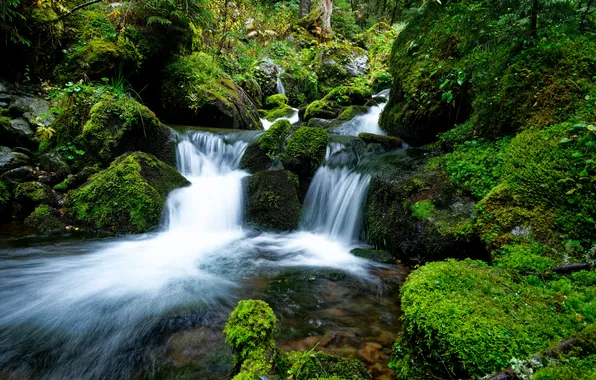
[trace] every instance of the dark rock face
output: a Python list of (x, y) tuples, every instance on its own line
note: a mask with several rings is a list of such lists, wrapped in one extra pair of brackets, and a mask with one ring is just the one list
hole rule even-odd
[(366, 234), (368, 242), (378, 248), (386, 250), (400, 260), (411, 263), (422, 263), (450, 258), (475, 258), (489, 260), (486, 250), (473, 229), (473, 218), (474, 202), (458, 195), (438, 172), (419, 172), (414, 174), (400, 173), (385, 173), (375, 176), (371, 181), (364, 213)]
[(49, 172), (54, 172), (61, 171), (68, 172), (69, 170), (68, 165), (62, 157), (59, 152), (51, 152), (43, 154), (39, 157), (40, 169)]
[(15, 193), (14, 200), (18, 207), (17, 219), (23, 218), (29, 214), (38, 206), (42, 204), (50, 205), (54, 207), (58, 207), (58, 198), (49, 186), (46, 185), (39, 182), (24, 182), (16, 185), (14, 192)]
[(293, 230), (298, 227), (300, 212), (300, 204), (298, 194), (298, 179), (295, 174), (285, 170), (279, 171), (263, 171), (256, 173), (248, 179), (248, 189), (246, 211), (247, 222), (252, 225), (267, 230), (284, 231)]
[(49, 126), (54, 122), (55, 118), (50, 111), (48, 102), (40, 98), (28, 97), (17, 97), (10, 106), (9, 110), (12, 115), (17, 116), (22, 116), (28, 123), (35, 125), (40, 124), (45, 126)]
[(4, 173), (15, 168), (27, 165), (29, 162), (29, 158), (24, 154), (16, 152), (8, 152), (4, 153), (0, 153), (0, 174)]
[(276, 94), (278, 67), (271, 59), (265, 58), (259, 64), (254, 70), (254, 74), (261, 88), (263, 98), (271, 95)]
[(31, 148), (37, 148), (38, 142), (35, 137), (35, 133), (27, 121), (22, 118), (15, 118), (17, 119), (5, 120), (0, 120), (0, 138), (3, 143), (12, 146), (21, 146)]
[(365, 143), (370, 144), (378, 144), (382, 146), (385, 151), (388, 151), (401, 148), (403, 145), (400, 139), (396, 137), (390, 136), (386, 136), (363, 132), (358, 135)]
[(255, 173), (257, 172), (271, 169), (273, 162), (266, 152), (260, 148), (259, 141), (254, 141), (249, 144), (245, 152), (240, 161), (239, 168), (243, 170), (246, 170), (251, 173)]
[(30, 166), (23, 166), (7, 171), (0, 176), (0, 180), (4, 181), (7, 185), (14, 186), (17, 184), (25, 182), (33, 181), (37, 179), (34, 169)]

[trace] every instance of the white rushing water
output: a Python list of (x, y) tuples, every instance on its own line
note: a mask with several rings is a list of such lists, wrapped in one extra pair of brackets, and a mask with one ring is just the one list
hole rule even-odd
[(380, 97), (386, 99), (375, 106), (370, 107), (367, 113), (357, 116), (341, 125), (340, 127), (336, 129), (335, 133), (346, 135), (358, 136), (359, 133), (364, 132), (382, 135), (387, 135), (379, 126), (379, 118), (388, 101), (390, 90), (386, 89), (374, 95), (373, 98)]
[(298, 115), (299, 110), (295, 108), (292, 108), (294, 112), (290, 116), (284, 117), (279, 118), (272, 121), (268, 121), (268, 120), (262, 118), (260, 119), (263, 126), (264, 130), (268, 130), (276, 121), (284, 119), (289, 121), (291, 123), (289, 124), (294, 124), (298, 122), (299, 120), (299, 113)]
[(283, 69), (279, 68), (278, 70), (277, 77), (277, 81), (276, 90), (278, 94), (281, 94), (286, 95), (285, 88), (281, 79), (281, 74), (284, 72)]

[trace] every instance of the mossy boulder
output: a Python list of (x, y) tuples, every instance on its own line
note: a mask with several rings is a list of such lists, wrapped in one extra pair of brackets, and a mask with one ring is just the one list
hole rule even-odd
[(256, 106), (243, 89), (235, 84), (228, 75), (221, 70), (210, 56), (204, 53), (194, 53), (189, 56), (181, 57), (174, 60), (165, 68), (166, 76), (162, 84), (163, 90), (162, 99), (164, 106), (164, 112), (169, 120), (178, 124), (218, 128), (261, 130), (262, 126)]
[(287, 118), (291, 116), (295, 112), (290, 106), (281, 104), (281, 106), (274, 108), (270, 110), (259, 110), (259, 115), (263, 118), (269, 121), (274, 121), (281, 118)]
[(230, 315), (223, 332), (227, 342), (235, 353), (236, 363), (233, 373), (236, 380), (247, 379), (257, 379), (264, 375), (268, 375), (273, 366), (273, 359), (277, 351), (273, 334), (276, 328), (276, 318), (274, 312), (266, 302), (259, 300), (241, 300)]
[(57, 184), (53, 187), (55, 191), (64, 192), (75, 189), (85, 183), (90, 176), (99, 172), (99, 169), (92, 167), (85, 167), (79, 172), (69, 176), (61, 182)]
[(322, 129), (307, 127), (301, 127), (293, 133), (287, 141), (286, 146), (286, 151), (282, 158), (285, 167), (298, 175), (302, 179), (308, 178), (312, 176), (325, 159), (326, 150), (329, 139), (327, 131)]
[(485, 249), (474, 229), (474, 202), (468, 198), (458, 195), (456, 190), (439, 171), (406, 173), (399, 171), (379, 173), (372, 178), (364, 211), (365, 230), (367, 241), (375, 247), (389, 251), (393, 256), (405, 262), (423, 263), (429, 261), (440, 260), (448, 257), (463, 258), (469, 257), (486, 259), (488, 257)]
[(188, 181), (173, 168), (149, 154), (140, 152), (125, 154), (119, 157), (106, 169), (90, 177), (88, 182), (70, 194), (68, 204), (68, 213), (80, 224), (101, 230), (128, 233), (140, 233), (149, 231), (158, 225), (167, 194), (174, 189), (189, 185)]
[(291, 124), (286, 120), (280, 120), (275, 123), (259, 137), (259, 139), (250, 143), (242, 157), (239, 165), (240, 169), (246, 170), (252, 173), (272, 168), (274, 157), (279, 154), (282, 150), (284, 142), (291, 128)]
[(319, 98), (318, 81), (318, 76), (311, 70), (301, 65), (294, 65), (296, 66), (286, 68), (286, 71), (280, 75), (280, 79), (282, 80), (289, 103), (295, 106), (307, 104)]
[(320, 379), (337, 380), (360, 380), (373, 379), (362, 362), (358, 360), (342, 357), (325, 353), (319, 351), (299, 352), (280, 353), (280, 362), (286, 361), (289, 367), (286, 371), (293, 379), (300, 380)]
[(389, 252), (383, 250), (379, 250), (364, 248), (355, 248), (350, 251), (353, 255), (370, 260), (384, 264), (391, 264), (396, 263), (392, 256)]
[(270, 96), (265, 99), (264, 109), (269, 110), (283, 106), (288, 104), (288, 98), (283, 94), (275, 94)]
[(545, 282), (534, 276), (525, 277), (502, 269), (491, 268), (481, 262), (468, 260), (462, 261), (450, 261), (429, 263), (410, 274), (400, 291), (403, 325), (395, 345), (391, 366), (395, 369), (398, 379), (426, 378), (480, 378), (507, 368), (514, 357), (524, 359), (534, 353), (545, 349), (554, 343), (570, 336), (595, 317), (592, 300), (582, 305), (596, 290), (595, 274), (588, 272), (578, 272), (571, 277)]
[(154, 155), (162, 161), (172, 166), (176, 165), (176, 150), (177, 140), (175, 132), (161, 123), (152, 111), (128, 95), (111, 90), (104, 90), (93, 87), (85, 87), (76, 95), (66, 95), (62, 98), (61, 105), (63, 112), (54, 125), (56, 132), (45, 149), (55, 148), (66, 156), (68, 164), (72, 165), (73, 169), (78, 170), (95, 163), (107, 165), (117, 157), (128, 151), (143, 151)]
[(12, 195), (7, 184), (0, 180), (0, 222), (4, 222), (10, 220), (11, 216), (12, 206), (11, 208)]
[(4, 152), (0, 152), (0, 174), (4, 173), (19, 167), (24, 166), (28, 164), (30, 160), (28, 156), (22, 153), (10, 151), (9, 150)]
[(342, 112), (342, 108), (337, 102), (324, 100), (318, 100), (309, 104), (306, 108), (304, 113), (303, 120), (306, 122), (313, 118), (330, 119), (335, 119)]
[(385, 151), (389, 151), (401, 148), (403, 145), (400, 139), (396, 137), (379, 135), (371, 133), (361, 132), (358, 136), (367, 144), (378, 144), (382, 146)]
[(14, 202), (18, 204), (17, 213), (17, 218), (25, 217), (35, 209), (35, 207), (43, 203), (58, 207), (58, 199), (56, 195), (49, 186), (46, 185), (39, 182), (25, 182), (17, 185), (14, 191)]
[(338, 86), (343, 85), (350, 85), (354, 78), (365, 75), (369, 68), (368, 55), (364, 49), (345, 43), (333, 42), (319, 47), (315, 57), (314, 70), (318, 77), (319, 85), (319, 90), (325, 93)]
[(41, 204), (35, 208), (35, 210), (26, 218), (24, 222), (27, 227), (37, 230), (44, 231), (57, 231), (62, 230), (66, 227), (66, 222), (58, 210), (46, 204)]
[(293, 230), (298, 227), (300, 212), (300, 205), (298, 193), (299, 187), (298, 179), (295, 174), (286, 170), (280, 171), (262, 171), (254, 174), (248, 180), (248, 189), (246, 211), (246, 219), (249, 224), (264, 229), (282, 231)]
[(344, 106), (349, 105), (363, 106), (370, 100), (372, 96), (372, 92), (370, 88), (366, 86), (338, 86), (330, 91), (323, 99), (324, 100), (337, 102), (339, 104)]
[(341, 121), (347, 121), (351, 120), (357, 116), (364, 114), (368, 111), (368, 108), (364, 106), (349, 106), (344, 109), (338, 117)]

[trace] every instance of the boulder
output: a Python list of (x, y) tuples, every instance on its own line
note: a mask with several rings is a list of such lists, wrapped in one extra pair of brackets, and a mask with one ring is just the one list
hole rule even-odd
[(141, 152), (125, 153), (119, 157), (106, 169), (90, 177), (86, 184), (70, 193), (68, 200), (68, 212), (78, 223), (95, 229), (126, 233), (140, 233), (149, 231), (158, 225), (167, 194), (174, 189), (189, 185), (189, 182), (172, 167), (162, 162), (152, 155)]
[(49, 153), (42, 154), (39, 158), (40, 165), (40, 169), (49, 172), (56, 172), (60, 171), (67, 172), (69, 171), (69, 167), (59, 152), (51, 152)]
[(376, 134), (363, 132), (358, 135), (365, 143), (370, 144), (378, 144), (382, 146), (385, 151), (388, 151), (401, 148), (403, 145), (401, 141), (398, 137), (378, 135)]
[(43, 231), (59, 231), (64, 229), (67, 223), (66, 222), (58, 210), (46, 204), (43, 204), (36, 207), (34, 211), (24, 220), (26, 226), (33, 229)]
[(348, 105), (363, 106), (370, 100), (372, 96), (372, 92), (370, 88), (366, 86), (339, 86), (328, 92), (322, 100), (332, 101), (336, 102), (342, 105)]
[(7, 184), (0, 180), (0, 223), (2, 223), (10, 220), (12, 214), (12, 210), (11, 205), (12, 195)]
[(379, 250), (364, 248), (355, 248), (350, 251), (353, 255), (359, 257), (363, 258), (383, 264), (394, 264), (395, 262), (392, 256), (389, 252), (383, 250)]
[(289, 121), (285, 120), (280, 120), (276, 122), (255, 141), (250, 143), (241, 159), (239, 167), (252, 173), (273, 168), (274, 157), (281, 152), (285, 139), (291, 128)]
[(11, 152), (0, 153), (0, 174), (4, 173), (8, 171), (28, 164), (30, 160), (25, 154), (20, 153), (11, 151)]
[(8, 171), (0, 175), (0, 180), (4, 181), (7, 185), (14, 186), (20, 183), (32, 181), (36, 180), (37, 178), (35, 174), (35, 170), (30, 166), (22, 166)]
[(192, 55), (178, 58), (169, 64), (165, 70), (167, 74), (163, 84), (163, 95), (164, 111), (168, 119), (173, 122), (179, 124), (218, 128), (254, 130), (261, 130), (262, 126), (256, 106), (243, 89), (235, 84), (230, 77), (218, 67), (211, 57), (204, 53), (193, 53)]
[(22, 116), (29, 124), (36, 125), (50, 126), (55, 120), (54, 115), (50, 112), (49, 103), (45, 99), (30, 97), (17, 97), (10, 106), (9, 110), (11, 114), (18, 117)]
[(318, 100), (309, 104), (305, 110), (304, 114), (303, 119), (306, 122), (313, 118), (329, 119), (333, 119), (337, 118), (342, 111), (342, 107), (338, 103), (334, 101), (322, 100)]
[(35, 133), (27, 121), (22, 118), (11, 119), (5, 118), (0, 118), (0, 139), (2, 142), (11, 146), (24, 146), (32, 148), (36, 148), (38, 144), (35, 138)]
[(73, 175), (69, 175), (68, 177), (58, 184), (54, 185), (54, 190), (63, 192), (74, 189), (80, 186), (85, 183), (90, 176), (99, 172), (98, 168), (92, 167), (85, 167), (79, 172)]
[(298, 227), (300, 212), (300, 204), (298, 194), (299, 186), (298, 179), (294, 173), (284, 170), (279, 171), (263, 171), (256, 173), (249, 178), (248, 183), (248, 188), (246, 212), (246, 217), (249, 224), (258, 228), (269, 230), (282, 231), (294, 230)]
[(260, 86), (262, 91), (262, 95), (265, 97), (276, 94), (277, 90), (277, 77), (279, 70), (279, 66), (275, 64), (272, 60), (268, 58), (263, 58), (259, 63), (253, 70), (253, 74)]
[(49, 186), (41, 183), (31, 181), (33, 182), (25, 182), (18, 184), (15, 188), (14, 202), (19, 205), (18, 210), (20, 215), (15, 215), (18, 217), (24, 217), (31, 213), (36, 207), (43, 203), (57, 207), (58, 205), (58, 198)]
[(282, 158), (285, 168), (290, 170), (297, 174), (302, 179), (310, 178), (324, 161), (329, 138), (326, 130), (308, 127), (300, 127), (288, 140), (286, 146), (286, 151)]

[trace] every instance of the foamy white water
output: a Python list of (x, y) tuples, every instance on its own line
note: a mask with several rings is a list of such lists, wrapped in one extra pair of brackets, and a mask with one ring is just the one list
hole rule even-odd
[(287, 117), (283, 117), (276, 119), (273, 121), (269, 121), (265, 119), (261, 118), (261, 122), (265, 130), (268, 130), (276, 121), (281, 120), (287, 120), (292, 124), (297, 123), (299, 120), (299, 116), (298, 114), (299, 110), (295, 108), (291, 108), (294, 110), (293, 114)]
[[(388, 101), (385, 101), (374, 106), (370, 107), (367, 113), (357, 116), (341, 125), (340, 127), (335, 130), (335, 133), (356, 136), (362, 132), (372, 133), (382, 135), (387, 135), (379, 126), (379, 118)], [(383, 97), (388, 100), (390, 90), (386, 89), (373, 96), (376, 97)]]

